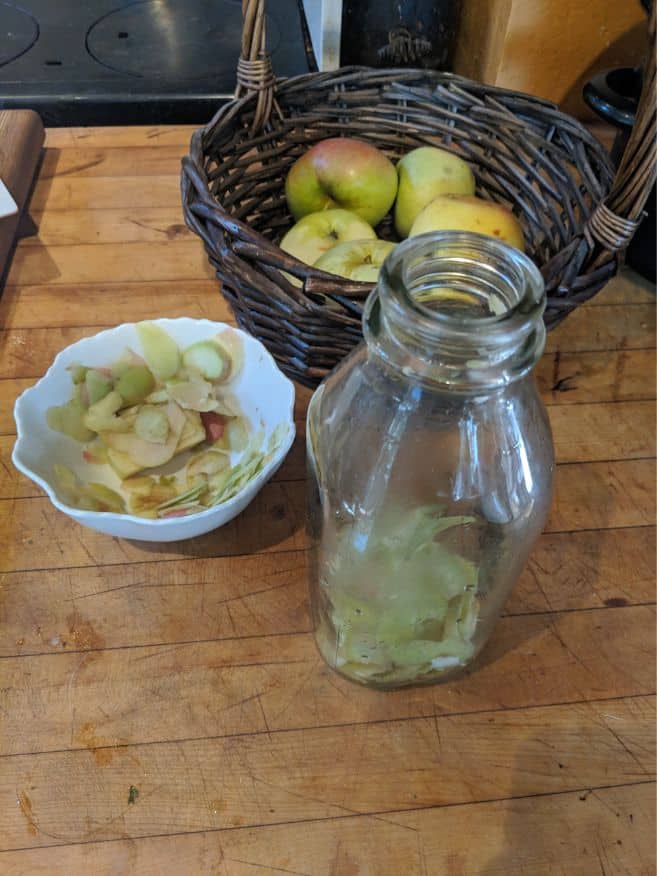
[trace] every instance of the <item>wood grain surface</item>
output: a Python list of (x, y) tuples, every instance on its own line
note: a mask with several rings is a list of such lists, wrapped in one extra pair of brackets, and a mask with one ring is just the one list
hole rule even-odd
[(627, 271), (552, 333), (536, 374), (553, 426), (558, 462), (555, 497), (547, 526), (488, 646), (472, 672), (446, 685), (384, 693), (357, 688), (329, 671), (314, 650), (307, 604), (303, 420), (309, 392), (299, 388), (295, 412), (300, 437), (282, 468), (243, 514), (221, 530), (184, 543), (152, 544), (115, 539), (82, 528), (53, 508), (39, 488), (12, 468), (13, 400), (45, 371), (59, 349), (116, 322), (181, 315), (232, 321), (199, 242), (182, 226), (177, 171), (193, 129), (148, 127), (51, 130), (32, 205), (39, 232), (20, 243), (0, 303), (0, 840), (0, 873), (10, 876), (137, 874), (152, 876), (251, 876), (286, 873), (328, 876), (652, 876), (655, 872), (655, 290)]
[(4, 278), (22, 216), (39, 162), (44, 136), (44, 129), (40, 117), (32, 110), (0, 110), (0, 178), (9, 192), (18, 208), (16, 213), (8, 216), (0, 217), (0, 284)]

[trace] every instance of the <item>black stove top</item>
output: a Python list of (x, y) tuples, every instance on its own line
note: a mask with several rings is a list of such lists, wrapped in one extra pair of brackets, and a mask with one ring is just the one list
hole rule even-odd
[[(38, 111), (46, 125), (204, 123), (233, 92), (241, 37), (241, 0), (19, 0), (20, 5), (0, 0), (0, 109), (31, 108)], [(310, 70), (305, 25), (299, 0), (267, 0), (267, 43), (276, 75), (291, 76)]]

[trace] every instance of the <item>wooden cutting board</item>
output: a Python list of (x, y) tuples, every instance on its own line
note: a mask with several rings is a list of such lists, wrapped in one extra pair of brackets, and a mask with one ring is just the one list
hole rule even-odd
[(38, 167), (45, 135), (43, 125), (38, 115), (31, 110), (9, 110), (0, 112), (0, 176), (19, 208), (18, 213), (0, 219), (0, 288), (6, 272), (15, 240), (18, 226), (30, 193), (34, 176)]

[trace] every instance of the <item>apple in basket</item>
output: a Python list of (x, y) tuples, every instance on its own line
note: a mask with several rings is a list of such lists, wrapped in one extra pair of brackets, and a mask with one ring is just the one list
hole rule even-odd
[(463, 159), (445, 150), (427, 146), (414, 149), (405, 155), (397, 164), (399, 182), (394, 214), (395, 227), (402, 238), (407, 236), (415, 219), (424, 207), (435, 198), (444, 194), (475, 195), (475, 180), (472, 170)]
[(445, 230), (458, 230), (474, 232), (497, 238), (524, 252), (524, 241), (523, 232), (519, 222), (510, 210), (500, 204), (477, 197), (450, 195), (443, 195), (434, 199), (419, 213), (410, 230), (409, 237), (432, 231)]
[(343, 209), (328, 209), (305, 216), (292, 227), (283, 238), (280, 245), (281, 249), (309, 265), (314, 265), (321, 256), (337, 244), (346, 241), (357, 240), (376, 239), (375, 233), (371, 226), (356, 214)]
[(380, 269), (388, 253), (394, 248), (395, 244), (384, 240), (355, 240), (338, 244), (322, 255), (315, 264), (317, 268), (354, 281), (373, 283), (377, 282)]
[(392, 207), (397, 191), (397, 173), (391, 161), (375, 147), (365, 142), (349, 138), (330, 138), (317, 143), (301, 156), (292, 166), (286, 178), (285, 191), (289, 209), (296, 220), (313, 213), (336, 207), (352, 211), (373, 226), (379, 223)]

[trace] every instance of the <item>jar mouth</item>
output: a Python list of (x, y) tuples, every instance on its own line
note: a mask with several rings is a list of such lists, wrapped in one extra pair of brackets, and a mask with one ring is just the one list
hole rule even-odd
[(413, 322), (413, 331), (427, 340), (472, 341), (474, 336), (495, 345), (516, 343), (533, 330), (545, 309), (544, 282), (538, 269), (524, 253), (494, 238), (470, 232), (440, 231), (419, 235), (402, 242), (389, 254), (382, 267), (379, 285), (382, 307), (396, 321)]

